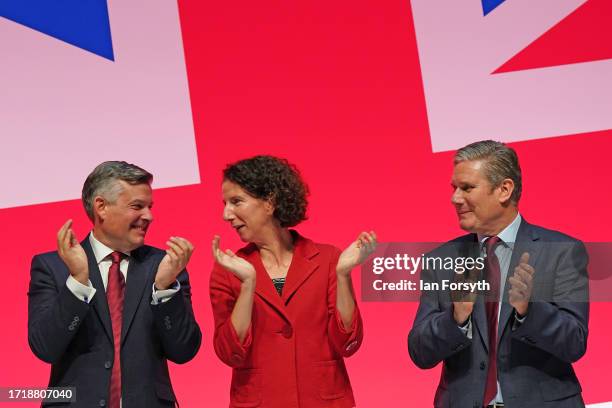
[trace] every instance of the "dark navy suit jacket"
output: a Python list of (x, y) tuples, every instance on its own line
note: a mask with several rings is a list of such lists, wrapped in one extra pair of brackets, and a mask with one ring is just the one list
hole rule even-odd
[[(114, 353), (112, 329), (106, 294), (98, 267), (88, 239), (81, 243), (88, 257), (90, 280), (97, 291), (89, 304), (77, 298), (65, 285), (70, 272), (56, 252), (37, 255), (32, 259), (28, 315), (28, 338), (31, 349), (38, 358), (52, 364), (49, 386), (57, 387), (68, 386), (76, 387), (76, 400), (71, 407), (103, 407), (107, 405), (111, 371)], [(173, 407), (176, 399), (169, 377), (167, 360), (182, 364), (192, 359), (200, 347), (201, 333), (193, 313), (188, 275), (185, 270), (177, 277), (182, 289), (168, 301), (157, 305), (152, 305), (152, 288), (158, 266), (165, 254), (162, 250), (147, 245), (132, 251), (127, 275), (121, 341), (122, 407)]]
[[(508, 272), (510, 278), (523, 252), (530, 252), (529, 264), (535, 268), (533, 293), (526, 318), (518, 327), (514, 326), (514, 310), (507, 300), (509, 284), (506, 280), (504, 301), (500, 305), (501, 309), (498, 330), (498, 346), (497, 361), (498, 377), (505, 405), (509, 408), (553, 407), (558, 408), (584, 407), (580, 385), (571, 364), (584, 355), (587, 345), (589, 308), (588, 299), (587, 255), (583, 243), (561, 233), (529, 224), (523, 219), (519, 228)], [(472, 315), (473, 334), (471, 340), (459, 329), (454, 319), (450, 292), (423, 292), (413, 327), (408, 338), (409, 355), (419, 368), (432, 368), (442, 361), (443, 367), (434, 402), (434, 407), (482, 407), (488, 363), (488, 338), (485, 308), (482, 296), (477, 299)], [(477, 239), (476, 234), (468, 234), (452, 241), (437, 249), (433, 256), (464, 256), (475, 251)], [(452, 271), (431, 270), (422, 272), (422, 280), (438, 282), (444, 279), (453, 279)]]

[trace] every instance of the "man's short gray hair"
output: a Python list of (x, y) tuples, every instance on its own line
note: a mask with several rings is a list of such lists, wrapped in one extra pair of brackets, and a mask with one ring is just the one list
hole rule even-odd
[(107, 161), (98, 165), (88, 176), (83, 186), (82, 193), (82, 201), (86, 212), (90, 220), (94, 221), (93, 201), (96, 196), (101, 196), (113, 204), (122, 190), (120, 184), (116, 182), (120, 180), (132, 185), (143, 184), (151, 184), (153, 179), (153, 175), (145, 170), (135, 165), (122, 161)]
[(461, 162), (483, 160), (485, 175), (493, 187), (498, 187), (504, 179), (511, 179), (514, 183), (514, 189), (510, 199), (516, 206), (520, 199), (522, 191), (522, 177), (518, 157), (515, 150), (500, 142), (489, 140), (485, 140), (472, 143), (458, 150), (455, 155), (454, 160), (455, 165)]

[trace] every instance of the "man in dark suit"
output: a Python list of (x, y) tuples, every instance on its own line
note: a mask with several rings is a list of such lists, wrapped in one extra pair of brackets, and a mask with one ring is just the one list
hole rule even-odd
[(29, 291), (28, 336), (30, 347), (36, 356), (52, 365), (49, 387), (75, 387), (75, 407), (175, 407), (176, 399), (169, 377), (167, 360), (182, 364), (192, 359), (200, 347), (201, 333), (193, 313), (188, 275), (185, 269), (194, 248), (184, 238), (170, 237), (166, 251), (144, 245), (144, 238), (152, 220), (152, 174), (134, 165), (114, 161), (103, 163), (96, 167), (84, 182), (82, 198), (85, 209), (93, 224), (92, 232), (79, 244), (68, 220), (58, 233), (57, 251), (38, 255), (33, 258)]
[(490, 284), (489, 292), (462, 297), (455, 292), (443, 291), (423, 291), (416, 317), (408, 338), (409, 355), (419, 368), (432, 368), (442, 361), (443, 365), (440, 382), (434, 400), (434, 407), (500, 407), (515, 408), (546, 407), (565, 408), (584, 407), (580, 385), (571, 365), (585, 354), (588, 334), (588, 281), (586, 268), (588, 260), (584, 246), (581, 242), (561, 233), (528, 224), (517, 211), (522, 188), (520, 167), (515, 151), (499, 142), (483, 141), (465, 146), (455, 154), (452, 182), (453, 190), (452, 200), (458, 215), (460, 227), (471, 233), (445, 244), (428, 256), (485, 257), (483, 271), (473, 270), (463, 276), (447, 270), (424, 270), (420, 279), (431, 282), (476, 280), (480, 277)]

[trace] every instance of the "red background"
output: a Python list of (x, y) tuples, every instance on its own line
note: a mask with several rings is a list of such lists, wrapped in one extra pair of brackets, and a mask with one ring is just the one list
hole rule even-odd
[[(172, 366), (173, 383), (182, 407), (227, 407), (231, 370), (218, 361), (212, 349), (212, 319), (208, 293), (208, 279), (212, 264), (209, 247), (213, 234), (221, 234), (223, 247), (237, 248), (241, 245), (233, 232), (222, 220), (220, 173), (227, 162), (261, 153), (286, 157), (300, 168), (312, 191), (309, 218), (298, 230), (310, 238), (344, 247), (363, 229), (375, 229), (382, 241), (443, 241), (460, 234), (450, 200), (452, 152), (432, 154), (422, 85), (409, 1), (390, 0), (377, 5), (370, 1), (299, 2), (270, 1), (262, 3), (239, 0), (230, 2), (179, 1), (202, 184), (155, 191), (155, 221), (147, 242), (161, 247), (169, 235), (187, 236), (198, 247), (189, 266), (196, 315), (204, 334), (202, 347), (195, 360), (183, 366)], [(609, 154), (612, 149), (611, 131), (511, 144), (520, 156), (524, 177), (524, 191), (519, 210), (528, 221), (563, 231), (587, 241), (610, 241), (612, 233)], [(0, 386), (45, 386), (50, 367), (33, 356), (27, 345), (27, 289), (31, 255), (54, 248), (56, 231), (67, 218), (73, 218), (80, 238), (85, 236), (90, 226), (78, 200), (0, 210), (3, 292), (0, 301), (2, 320)], [(361, 350), (346, 362), (359, 407), (431, 406), (440, 368), (419, 371), (408, 358), (406, 339), (416, 311), (415, 303), (361, 303), (366, 336)], [(587, 404), (612, 400), (608, 377), (600, 373), (612, 363), (609, 347), (612, 330), (607, 323), (612, 307), (601, 303), (592, 305), (588, 353), (576, 366)], [(529, 66), (529, 53), (523, 54), (521, 63)], [(543, 65), (541, 52), (532, 65)], [(592, 55), (601, 59), (601, 46)], [(577, 40), (565, 48), (581, 47)], [(358, 271), (354, 271), (357, 289), (359, 285)], [(58, 160), (70, 160), (70, 152)], [(143, 136), (142, 149), (149, 148)]]

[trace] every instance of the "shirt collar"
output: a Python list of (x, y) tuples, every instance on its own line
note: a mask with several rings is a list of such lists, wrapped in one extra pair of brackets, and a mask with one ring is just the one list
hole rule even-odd
[[(92, 231), (89, 235), (89, 241), (96, 260), (96, 263), (99, 264), (109, 256), (114, 250), (110, 248), (96, 239)], [(124, 253), (124, 255), (130, 256), (130, 252)]]
[[(522, 219), (520, 213), (517, 213), (517, 215), (513, 221), (497, 235), (501, 240), (505, 246), (507, 246), (511, 249), (513, 249), (516, 238)], [(487, 238), (490, 238), (487, 236), (478, 234), (478, 239), (481, 245), (482, 246)]]

